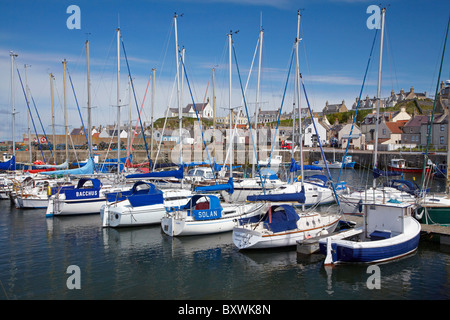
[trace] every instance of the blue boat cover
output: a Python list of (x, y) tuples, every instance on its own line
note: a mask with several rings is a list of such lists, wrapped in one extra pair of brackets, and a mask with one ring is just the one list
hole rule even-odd
[(234, 188), (233, 179), (231, 176), (226, 184), (219, 184), (207, 186), (203, 186), (197, 187), (196, 186), (195, 191), (200, 192), (211, 192), (224, 190), (231, 194), (234, 192)]
[[(162, 190), (157, 189), (155, 185), (149, 183), (143, 182), (145, 183), (134, 184), (134, 185), (131, 191), (131, 195), (127, 196), (128, 200), (133, 207), (137, 207), (158, 204), (164, 204), (164, 199)], [(145, 185), (147, 186), (144, 188), (139, 188), (139, 186)]]
[(181, 165), (180, 168), (176, 170), (160, 171), (156, 172), (152, 172), (136, 174), (131, 174), (126, 176), (127, 179), (131, 179), (136, 178), (140, 179), (151, 178), (162, 178), (173, 177), (178, 179), (182, 179), (183, 177), (183, 168)]
[(0, 162), (0, 170), (15, 170), (15, 156), (12, 156), (12, 158), (4, 162)]
[[(229, 165), (220, 165), (214, 162), (213, 165), (213, 169), (218, 172), (219, 171), (225, 166), (225, 168), (229, 169)], [(240, 168), (243, 166), (232, 166), (232, 169)]]
[[(76, 188), (66, 190), (64, 191), (66, 200), (83, 200), (99, 198), (100, 192), (102, 185), (99, 179), (93, 179), (83, 178), (78, 181)], [(92, 181), (92, 187), (85, 188), (84, 186), (87, 181)]]
[[(293, 158), (291, 158), (290, 171), (291, 172), (295, 172), (299, 170), (301, 170), (301, 165), (297, 164)], [(303, 168), (305, 170), (315, 170), (319, 171), (323, 170), (321, 167), (312, 165), (304, 165)]]
[(302, 191), (294, 193), (290, 193), (268, 194), (264, 194), (247, 196), (247, 201), (260, 201), (281, 202), (292, 202), (305, 203), (305, 195), (304, 188)]
[(401, 172), (389, 171), (384, 171), (377, 168), (374, 168), (373, 171), (373, 176), (375, 179), (381, 176), (401, 176), (402, 173)]
[[(289, 205), (281, 205), (279, 206), (272, 206), (272, 207), (265, 215), (263, 219), (264, 221), (264, 225), (270, 230), (275, 233), (291, 230), (297, 229), (297, 222), (300, 218), (293, 207)], [(271, 211), (270, 215), (269, 211)]]
[[(404, 191), (412, 195), (416, 195), (419, 194), (420, 188), (417, 184), (417, 183), (410, 181), (402, 179), (395, 179), (387, 182), (384, 185), (388, 187), (392, 187), (398, 189), (396, 190)], [(429, 188), (424, 191), (429, 192)]]
[(90, 158), (84, 166), (80, 168), (62, 170), (41, 172), (40, 174), (49, 175), (86, 175), (93, 174), (94, 172), (94, 162), (92, 158)]
[(133, 187), (127, 190), (118, 192), (111, 192), (106, 194), (107, 202), (112, 202), (121, 201), (127, 199), (129, 200), (130, 204), (134, 207), (156, 204), (164, 204), (163, 192), (161, 190), (157, 189), (155, 185), (148, 183), (144, 181), (137, 181), (133, 186)]

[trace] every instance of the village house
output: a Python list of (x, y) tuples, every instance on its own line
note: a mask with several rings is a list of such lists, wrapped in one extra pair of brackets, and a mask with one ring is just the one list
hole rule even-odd
[(338, 104), (329, 104), (327, 100), (326, 103), (326, 104), (322, 111), (323, 113), (323, 115), (333, 114), (334, 113), (338, 113), (347, 112), (348, 110), (345, 104), (345, 102), (343, 99), (342, 103)]
[[(357, 106), (359, 111), (360, 110), (375, 109), (376, 107), (376, 101), (377, 101), (376, 97), (372, 98), (369, 98), (368, 94), (365, 99), (360, 101), (359, 106), (358, 103), (359, 99), (358, 96), (352, 106), (352, 110), (356, 110)], [(385, 108), (386, 104), (386, 102), (384, 99), (380, 99), (380, 108)]]
[[(325, 127), (320, 124), (318, 120), (316, 118), (312, 121), (314, 121), (315, 125), (312, 123), (305, 127), (304, 132), (304, 146), (309, 147), (313, 147), (318, 146), (318, 141), (319, 143), (318, 137), (320, 137), (320, 143), (324, 146), (327, 142), (326, 138), (327, 134)], [(316, 133), (316, 129), (317, 127), (317, 131)]]
[(412, 145), (412, 147), (415, 147), (421, 144), (421, 129), (422, 123), (428, 124), (428, 116), (426, 115), (417, 115), (413, 117), (404, 125), (401, 141), (402, 139), (402, 143), (409, 145)]
[[(359, 150), (364, 149), (365, 145), (365, 137), (361, 132), (360, 128), (356, 125), (353, 126), (353, 131), (352, 128), (353, 123), (349, 123), (344, 125), (338, 133), (338, 143), (340, 147), (346, 149), (348, 142), (349, 137), (350, 139), (349, 149), (355, 149)], [(350, 131), (352, 131), (352, 133), (350, 136)]]
[[(448, 145), (448, 113), (446, 113), (435, 115), (431, 128), (431, 136), (430, 143), (434, 148), (443, 149), (447, 149)], [(428, 142), (429, 133), (429, 121), (427, 116), (427, 122), (422, 122), (420, 129), (420, 136), (421, 140), (420, 143), (422, 146), (426, 146)]]
[[(193, 118), (197, 118), (196, 109), (199, 116), (199, 118), (213, 118), (213, 109), (211, 106), (208, 98), (205, 104), (201, 103), (192, 104), (188, 104), (186, 107), (182, 108), (182, 117)], [(178, 108), (169, 108), (168, 116), (171, 117), (178, 117), (179, 113), (179, 112)]]

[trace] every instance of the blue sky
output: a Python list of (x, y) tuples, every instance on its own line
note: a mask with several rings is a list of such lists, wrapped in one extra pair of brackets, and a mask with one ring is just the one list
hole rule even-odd
[[(71, 1), (51, 0), (34, 1), (14, 0), (3, 0), (0, 15), (0, 109), (2, 113), (0, 140), (11, 139), (10, 56), (11, 50), (18, 54), (16, 65), (24, 79), (24, 64), (31, 65), (27, 70), (28, 83), (46, 131), (50, 133), (51, 115), (49, 73), (55, 74), (55, 103), (57, 124), (63, 125), (62, 107), (63, 95), (62, 60), (66, 58), (85, 123), (87, 98), (85, 40), (89, 38), (93, 115), (93, 125), (112, 124), (116, 121), (116, 55), (115, 30), (120, 24), (140, 108), (152, 68), (156, 68), (155, 118), (162, 117), (168, 105), (177, 106), (172, 91), (176, 72), (173, 21), (174, 13), (184, 14), (177, 19), (179, 45), (186, 48), (186, 67), (195, 103), (202, 103), (205, 97), (212, 97), (211, 69), (216, 68), (215, 86), (219, 116), (228, 112), (221, 108), (228, 107), (228, 52), (226, 34), (231, 30), (240, 32), (233, 36), (242, 80), (245, 84), (254, 53), (261, 24), (264, 30), (261, 87), (261, 109), (276, 109), (280, 106), (297, 27), (297, 10), (302, 8), (300, 58), (300, 66), (310, 102), (314, 110), (320, 111), (327, 101), (332, 104), (344, 101), (350, 108), (360, 91), (374, 33), (366, 27), (368, 6), (379, 2), (360, 0), (308, 0), (302, 1), (280, 0), (208, 0)], [(414, 86), (416, 91), (434, 95), (445, 30), (450, 12), (449, 1), (391, 0), (387, 6), (383, 64), (382, 96)], [(16, 74), (14, 83), (17, 114), (16, 134), (20, 135), (26, 129), (26, 102)], [(376, 96), (378, 57), (378, 39), (363, 95)], [(81, 30), (68, 30), (66, 8), (74, 3), (81, 9)], [(81, 123), (69, 82), (67, 91), (70, 127), (79, 127)], [(249, 109), (253, 113), (256, 96), (256, 60), (246, 96)], [(122, 51), (121, 68), (121, 98), (128, 103), (127, 71)], [(233, 60), (233, 105), (240, 105), (242, 98), (235, 65)], [(293, 81), (290, 79), (283, 110), (288, 112), (292, 110), (292, 95)], [(148, 91), (144, 107), (144, 121), (150, 121), (151, 90)], [(442, 76), (443, 80), (450, 78), (450, 58), (446, 53)], [(182, 106), (192, 102), (184, 81)], [(122, 121), (128, 120), (128, 110), (122, 109)], [(136, 105), (132, 102), (132, 118), (136, 120)], [(39, 127), (38, 119), (34, 115), (35, 123)], [(307, 106), (303, 97), (301, 106)], [(63, 132), (59, 125), (56, 132)]]

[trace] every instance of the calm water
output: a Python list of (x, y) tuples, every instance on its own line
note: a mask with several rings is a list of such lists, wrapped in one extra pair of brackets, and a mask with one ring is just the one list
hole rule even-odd
[[(242, 300), (257, 299), (285, 300), (300, 299), (450, 299), (450, 254), (437, 244), (421, 241), (417, 253), (404, 259), (380, 265), (381, 277), (381, 289), (368, 289), (366, 283), (369, 276), (366, 266), (337, 266), (329, 273), (322, 265), (323, 259), (312, 261), (299, 260), (295, 249), (249, 252), (239, 252), (231, 242), (231, 233), (201, 237), (178, 238), (172, 239), (162, 233), (159, 226), (115, 230), (101, 228), (99, 215), (45, 218), (45, 210), (17, 210), (7, 201), (0, 201), (0, 299), (20, 300), (29, 299), (234, 299)], [(81, 289), (68, 289), (66, 282), (71, 275), (66, 270), (71, 264), (80, 267)], [(355, 179), (362, 179), (354, 171)]]

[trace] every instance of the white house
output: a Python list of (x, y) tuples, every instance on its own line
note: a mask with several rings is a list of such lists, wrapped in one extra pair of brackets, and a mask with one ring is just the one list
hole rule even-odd
[[(320, 137), (320, 141), (322, 145), (326, 143), (326, 130), (319, 122), (317, 118), (313, 118), (314, 124), (312, 123), (307, 126), (304, 130), (304, 146), (309, 147), (317, 146), (318, 144), (318, 136)], [(315, 128), (317, 128), (317, 134), (315, 129)]]
[[(213, 109), (210, 104), (209, 102), (209, 98), (208, 98), (205, 104), (201, 103), (196, 103), (194, 109), (194, 104), (188, 104), (186, 107), (182, 108), (182, 116), (184, 117), (195, 118), (197, 117), (196, 113), (196, 109), (200, 118), (213, 118)], [(169, 117), (178, 117), (179, 112), (178, 108), (170, 108), (169, 111)]]

